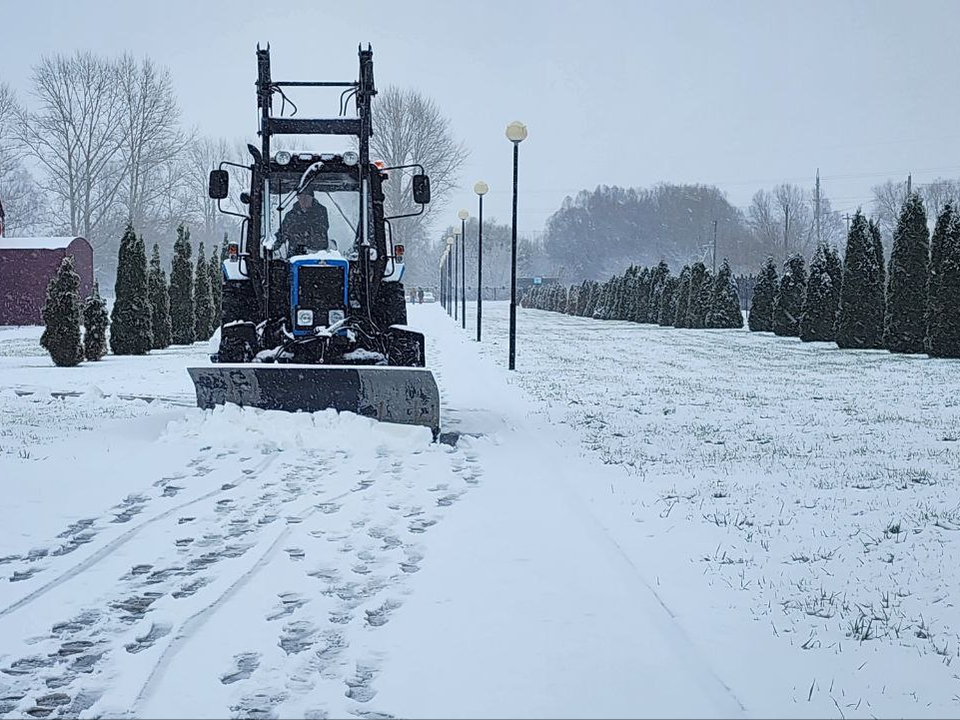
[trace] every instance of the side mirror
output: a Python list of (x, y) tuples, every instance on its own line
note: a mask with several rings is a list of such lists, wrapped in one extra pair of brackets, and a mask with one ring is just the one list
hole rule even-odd
[(211, 170), (209, 177), (208, 194), (211, 199), (221, 200), (228, 196), (229, 182), (229, 173), (225, 170)]
[(415, 203), (422, 205), (430, 203), (430, 181), (427, 175), (421, 174), (413, 176), (412, 185), (413, 195)]

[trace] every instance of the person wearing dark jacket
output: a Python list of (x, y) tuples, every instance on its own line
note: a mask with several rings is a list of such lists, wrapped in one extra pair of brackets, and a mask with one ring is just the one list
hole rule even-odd
[(280, 242), (288, 244), (288, 252), (292, 254), (308, 253), (328, 249), (329, 245), (328, 235), (329, 221), (326, 207), (315, 199), (311, 190), (305, 188), (298, 194), (296, 203), (286, 214), (282, 220), (279, 235)]

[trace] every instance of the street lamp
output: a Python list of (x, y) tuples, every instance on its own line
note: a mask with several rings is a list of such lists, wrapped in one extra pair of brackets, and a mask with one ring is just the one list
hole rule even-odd
[(465, 268), (466, 251), (465, 244), (465, 224), (466, 220), (469, 216), (469, 212), (462, 208), (458, 213), (461, 223), (461, 264), (460, 268), (461, 274), (461, 311), (462, 329), (466, 330), (466, 291)]
[(438, 265), (439, 265), (439, 281), (438, 285), (439, 289), (439, 298), (441, 305), (445, 307), (445, 271), (446, 249), (444, 245), (444, 250), (441, 254)]
[(447, 285), (446, 297), (447, 299), (447, 307), (448, 315), (451, 315), (452, 311), (451, 297), (452, 295), (452, 268), (451, 264), (452, 252), (452, 248), (454, 241), (453, 237), (447, 236), (446, 241), (447, 249), (446, 253)]
[(509, 355), (508, 370), (515, 370), (516, 340), (516, 272), (517, 242), (517, 213), (519, 144), (527, 137), (527, 128), (522, 122), (514, 121), (508, 125), (505, 132), (506, 136), (513, 144), (513, 187), (512, 220), (511, 271), (511, 290), (509, 340)]
[(479, 205), (478, 222), (477, 270), (477, 342), (481, 342), (482, 295), (482, 232), (483, 210), (483, 197), (488, 191), (488, 187), (486, 183), (478, 180), (473, 189), (478, 196)]
[(457, 239), (459, 232), (454, 230), (452, 234), (453, 248), (453, 263), (452, 267), (453, 281), (453, 293), (452, 297), (453, 309), (453, 314), (454, 320), (459, 320), (459, 304), (458, 300), (459, 294), (459, 266), (460, 244)]

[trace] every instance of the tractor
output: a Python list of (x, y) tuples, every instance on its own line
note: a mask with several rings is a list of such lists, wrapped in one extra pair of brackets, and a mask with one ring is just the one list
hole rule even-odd
[[(357, 81), (274, 81), (271, 76), (270, 50), (257, 47), (257, 92), (260, 146), (249, 144), (250, 165), (223, 162), (209, 174), (209, 193), (221, 212), (240, 217), (240, 241), (228, 244), (222, 266), (222, 312), (217, 347), (208, 366), (189, 368), (200, 408), (229, 403), (265, 409), (312, 412), (330, 408), (359, 414), (383, 421), (427, 426), (437, 437), (440, 425), (439, 391), (432, 373), (426, 367), (425, 336), (407, 326), (404, 285), (404, 246), (393, 242), (391, 220), (421, 214), (430, 200), (430, 181), (420, 164), (391, 167), (370, 160), (370, 139), (373, 134), (371, 107), (375, 94), (372, 48), (359, 49), (359, 73)], [(340, 111), (337, 117), (303, 118), (283, 115), (291, 88), (335, 88), (341, 90)], [(350, 136), (352, 149), (338, 152), (279, 150), (278, 136)], [(384, 182), (400, 182), (401, 173), (411, 173), (413, 203), (419, 208), (391, 217), (384, 214)], [(224, 208), (222, 201), (230, 196), (230, 166), (249, 177), (249, 185), (239, 196), (239, 211)], [(284, 100), (279, 116), (272, 110), (276, 94)], [(355, 101), (356, 117), (345, 115), (351, 98)]]

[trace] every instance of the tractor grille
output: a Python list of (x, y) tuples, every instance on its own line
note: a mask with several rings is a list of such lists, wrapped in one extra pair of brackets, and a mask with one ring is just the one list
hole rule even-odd
[(326, 265), (306, 265), (298, 267), (297, 308), (314, 310), (321, 313), (324, 321), (326, 317), (327, 311), (335, 309), (345, 310), (344, 294), (346, 281), (344, 268), (340, 266)]

